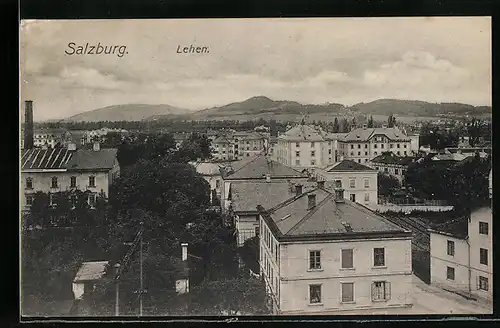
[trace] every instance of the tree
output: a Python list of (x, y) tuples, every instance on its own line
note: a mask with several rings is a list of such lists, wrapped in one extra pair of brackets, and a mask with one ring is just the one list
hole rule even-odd
[(339, 133), (340, 131), (340, 127), (339, 122), (337, 117), (335, 117), (333, 124), (333, 133)]
[(384, 196), (390, 196), (395, 192), (400, 189), (401, 185), (399, 182), (399, 180), (392, 176), (384, 173), (382, 172), (378, 172), (378, 183), (377, 181), (378, 194)]
[(343, 118), (342, 122), (341, 131), (342, 133), (346, 133), (350, 132), (351, 128), (351, 127), (347, 119), (348, 118)]
[(260, 250), (259, 241), (259, 236), (254, 236), (254, 237), (247, 239), (244, 243), (243, 247), (241, 247), (240, 252), (242, 259), (247, 267), (255, 273), (258, 274), (260, 270), (259, 260), (260, 256), (259, 255)]
[(201, 160), (209, 159), (212, 155), (210, 145), (211, 147), (211, 143), (206, 135), (201, 135), (196, 133), (192, 133), (188, 140), (183, 141), (179, 149), (176, 153), (172, 154), (171, 161), (175, 162), (184, 163), (191, 161), (200, 159)]
[(357, 124), (356, 117), (354, 117), (352, 118), (351, 127), (352, 129), (356, 128)]
[(478, 119), (474, 118), (473, 117), (467, 128), (467, 133), (469, 137), (469, 144), (471, 147), (475, 147), (477, 143), (478, 143), (482, 133), (482, 121)]
[(194, 314), (215, 315), (235, 315), (239, 314), (248, 315), (263, 315), (269, 312), (266, 307), (267, 299), (265, 288), (263, 281), (250, 277), (246, 274), (233, 279), (207, 281), (196, 287), (191, 290), (189, 296), (189, 311)]
[(370, 116), (369, 120), (368, 121), (367, 127), (370, 128), (374, 128), (374, 123), (373, 116)]
[(392, 115), (394, 114), (390, 114), (388, 118), (388, 126), (389, 128), (393, 128), (394, 127), (396, 123), (396, 118)]
[(277, 131), (278, 133), (277, 127), (277, 123), (275, 119), (271, 119), (269, 124), (270, 128), (270, 135), (276, 137), (277, 137)]

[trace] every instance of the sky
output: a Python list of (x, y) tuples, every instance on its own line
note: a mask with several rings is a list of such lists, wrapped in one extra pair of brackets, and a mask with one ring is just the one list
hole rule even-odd
[[(244, 100), (254, 96), (266, 96), (274, 100), (286, 100), (317, 104), (329, 102), (347, 105), (384, 98), (419, 100), (434, 102), (460, 102), (475, 105), (491, 105), (492, 78), (491, 17), (407, 17), (403, 18), (305, 18), (283, 19), (193, 19), (171, 20), (34, 20), (21, 22), (20, 45), (21, 101), (34, 100), (34, 120), (66, 118), (79, 113), (117, 104), (166, 104), (190, 110), (197, 110)], [(73, 52), (68, 43), (79, 45), (126, 46), (126, 55), (66, 54)], [(179, 54), (176, 49), (191, 45), (208, 47), (209, 53)]]

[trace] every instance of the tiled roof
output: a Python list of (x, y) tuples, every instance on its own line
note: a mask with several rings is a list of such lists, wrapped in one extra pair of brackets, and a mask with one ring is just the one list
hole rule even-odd
[(75, 151), (71, 151), (67, 149), (63, 148), (47, 149), (42, 149), (35, 148), (31, 149), (23, 150), (21, 156), (21, 170), (36, 169), (64, 169), (68, 163), (74, 155)]
[(106, 148), (97, 151), (82, 149), (76, 151), (70, 160), (67, 164), (68, 170), (89, 170), (112, 169), (114, 166), (115, 160), (117, 157), (117, 148)]
[(44, 149), (35, 148), (31, 149), (23, 150), (21, 154), (21, 167), (22, 171), (29, 170), (52, 169), (83, 170), (92, 170), (109, 169), (113, 168), (117, 153), (117, 149), (101, 149), (97, 151), (80, 149), (75, 151), (69, 150), (66, 148)]
[(401, 131), (397, 128), (359, 128), (351, 131), (341, 140), (346, 141), (366, 141), (370, 140), (373, 136), (378, 135), (385, 135), (388, 139), (396, 141), (397, 140), (405, 140), (410, 141), (410, 138), (408, 137)]
[(386, 152), (372, 159), (371, 162), (375, 163), (384, 164), (404, 165), (408, 165), (416, 160), (414, 157), (405, 156), (405, 157), (398, 156), (391, 152)]
[(78, 282), (89, 281), (101, 279), (105, 274), (107, 266), (109, 262), (107, 261), (98, 261), (96, 262), (83, 262), (75, 277), (73, 281)]
[[(402, 228), (388, 221), (383, 217), (373, 212), (359, 204), (347, 200), (337, 203), (333, 194), (321, 188), (317, 188), (311, 191), (303, 193), (300, 197), (295, 197), (275, 207), (268, 212), (274, 222), (281, 233), (286, 236), (297, 236), (331, 234), (368, 233), (405, 232)], [(316, 206), (310, 209), (308, 207), (308, 195), (315, 195), (316, 199)]]
[(374, 169), (359, 163), (357, 163), (351, 160), (342, 160), (341, 162), (337, 163), (334, 164), (326, 168), (325, 171), (329, 172), (344, 171), (374, 171)]
[[(268, 182), (264, 181), (255, 182), (235, 182), (231, 183), (232, 207), (235, 212), (257, 212), (257, 205), (261, 205), (265, 208), (270, 208), (281, 203), (295, 195), (295, 188), (293, 183), (282, 181), (272, 181)], [(303, 190), (304, 192), (315, 188), (315, 184), (311, 186), (303, 186)]]
[(271, 178), (307, 178), (306, 175), (289, 167), (272, 160), (263, 155), (257, 155), (252, 158), (241, 166), (233, 167), (233, 173), (227, 174), (226, 179), (232, 180), (241, 179), (265, 179), (265, 174), (270, 174)]
[(464, 239), (468, 234), (468, 217), (461, 217), (448, 222), (447, 222), (432, 228), (428, 230), (431, 232), (451, 236), (460, 239)]
[(232, 137), (234, 138), (238, 138), (251, 139), (249, 140), (256, 139), (264, 139), (265, 137), (261, 134), (257, 132), (253, 131), (250, 131), (246, 132), (237, 132), (233, 133)]
[(325, 133), (325, 139), (328, 140), (340, 140), (344, 139), (347, 135), (349, 133)]
[(297, 125), (279, 136), (278, 138), (281, 139), (291, 141), (309, 141), (313, 142), (318, 141), (323, 141), (325, 140), (322, 135), (321, 131), (318, 130), (311, 126), (307, 125)]

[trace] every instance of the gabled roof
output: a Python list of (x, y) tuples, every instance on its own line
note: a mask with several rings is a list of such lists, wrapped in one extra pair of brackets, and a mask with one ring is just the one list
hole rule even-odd
[(56, 169), (67, 170), (108, 170), (114, 167), (115, 160), (117, 155), (117, 149), (101, 149), (98, 151), (79, 149), (75, 151), (65, 148), (43, 149), (34, 148), (23, 150), (21, 154), (21, 171), (34, 170), (52, 170)]
[(353, 130), (346, 135), (345, 138), (341, 139), (343, 141), (367, 141), (376, 135), (384, 135), (389, 139), (395, 141), (410, 141), (410, 138), (403, 133), (402, 131), (395, 127), (393, 128), (358, 128)]
[[(232, 208), (235, 213), (242, 212), (246, 212), (257, 213), (257, 205), (261, 205), (266, 208), (270, 208), (281, 203), (295, 195), (295, 187), (293, 183), (284, 181), (272, 181), (268, 182), (264, 181), (240, 182), (231, 182)], [(316, 185), (310, 186), (303, 186), (303, 191), (314, 189)]]
[(351, 160), (341, 160), (343, 161), (334, 164), (324, 169), (328, 172), (347, 171), (374, 171), (374, 169), (362, 164), (355, 162)]
[(225, 179), (229, 180), (250, 179), (266, 179), (265, 174), (270, 174), (271, 178), (307, 178), (306, 175), (289, 167), (272, 160), (263, 155), (256, 155), (247, 162), (246, 162), (241, 166), (237, 167), (233, 166), (233, 172), (226, 175)]
[(291, 141), (308, 141), (312, 142), (319, 141), (323, 141), (325, 140), (322, 135), (321, 131), (320, 131), (309, 125), (296, 125), (296, 126), (287, 131), (279, 136), (278, 139), (286, 140)]
[(76, 282), (92, 281), (97, 280), (103, 278), (106, 272), (106, 269), (109, 263), (108, 261), (98, 261), (94, 262), (83, 262), (75, 277), (73, 281)]
[(386, 152), (372, 159), (371, 162), (379, 164), (386, 164), (401, 165), (405, 166), (408, 165), (416, 160), (416, 158), (415, 157), (405, 156), (404, 157), (395, 155), (393, 152)]
[(190, 164), (194, 166), (196, 170), (197, 173), (208, 176), (221, 175), (221, 165), (217, 164), (218, 163), (204, 162), (190, 162)]
[[(277, 228), (278, 238), (283, 237), (303, 237), (308, 236), (314, 238), (318, 238), (323, 235), (329, 236), (333, 238), (348, 238), (355, 235), (384, 234), (402, 234), (410, 236), (411, 232), (407, 231), (400, 227), (390, 222), (380, 215), (357, 203), (346, 200), (339, 202), (335, 202), (335, 195), (321, 188), (316, 189), (303, 193), (298, 197), (294, 197), (273, 208), (266, 211), (263, 207), (259, 207), (261, 214), (269, 220)], [(315, 195), (316, 199), (316, 206), (309, 208), (308, 202), (309, 195)]]
[(429, 232), (436, 233), (442, 235), (453, 237), (459, 239), (465, 239), (468, 234), (468, 217), (461, 217), (451, 221), (441, 224), (428, 230)]

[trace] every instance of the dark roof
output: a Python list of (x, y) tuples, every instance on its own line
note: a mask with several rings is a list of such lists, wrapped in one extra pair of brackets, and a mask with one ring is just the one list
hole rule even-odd
[(81, 149), (74, 151), (66, 149), (68, 148), (40, 149), (35, 148), (31, 149), (23, 150), (21, 154), (21, 170), (57, 169), (78, 170), (96, 170), (105, 169), (105, 170), (113, 168), (117, 153), (117, 149), (101, 149), (97, 151)]
[(241, 166), (235, 163), (236, 167), (232, 165), (233, 172), (226, 175), (225, 179), (231, 180), (248, 179), (265, 179), (265, 174), (270, 174), (271, 178), (307, 178), (306, 175), (289, 167), (272, 160), (263, 155), (256, 155), (248, 161), (245, 161)]
[(77, 150), (73, 156), (67, 164), (68, 170), (90, 170), (111, 169), (114, 167), (115, 161), (117, 157), (117, 148), (106, 148), (96, 151), (83, 149)]
[[(272, 181), (268, 182), (264, 181), (252, 182), (235, 182), (231, 183), (232, 207), (234, 212), (257, 212), (256, 205), (261, 205), (266, 208), (270, 208), (281, 203), (295, 195), (295, 188), (294, 183), (283, 181)], [(313, 188), (316, 186), (305, 186), (304, 184), (300, 183), (303, 187), (303, 192)]]
[(439, 234), (449, 236), (460, 239), (465, 239), (468, 234), (468, 217), (462, 217), (449, 221), (429, 229), (429, 231)]
[(341, 162), (333, 164), (332, 166), (326, 168), (325, 171), (329, 172), (342, 171), (374, 171), (374, 169), (362, 164), (354, 162), (355, 161), (349, 160), (342, 160)]
[(401, 157), (403, 156), (398, 156), (391, 152), (386, 152), (372, 159), (371, 162), (375, 163), (384, 164), (404, 165), (404, 166), (408, 165), (416, 160), (416, 158), (415, 157), (407, 156)]
[[(302, 194), (298, 197), (294, 197), (267, 211), (266, 213), (278, 230), (280, 235), (292, 237), (330, 235), (335, 235), (344, 237), (348, 234), (393, 233), (409, 233), (400, 227), (388, 221), (380, 215), (357, 203), (346, 200), (339, 202), (335, 202), (335, 195), (321, 188), (316, 188)], [(308, 208), (308, 201), (309, 195), (315, 195), (316, 199), (316, 205), (311, 209)], [(261, 206), (260, 209), (265, 211)]]

